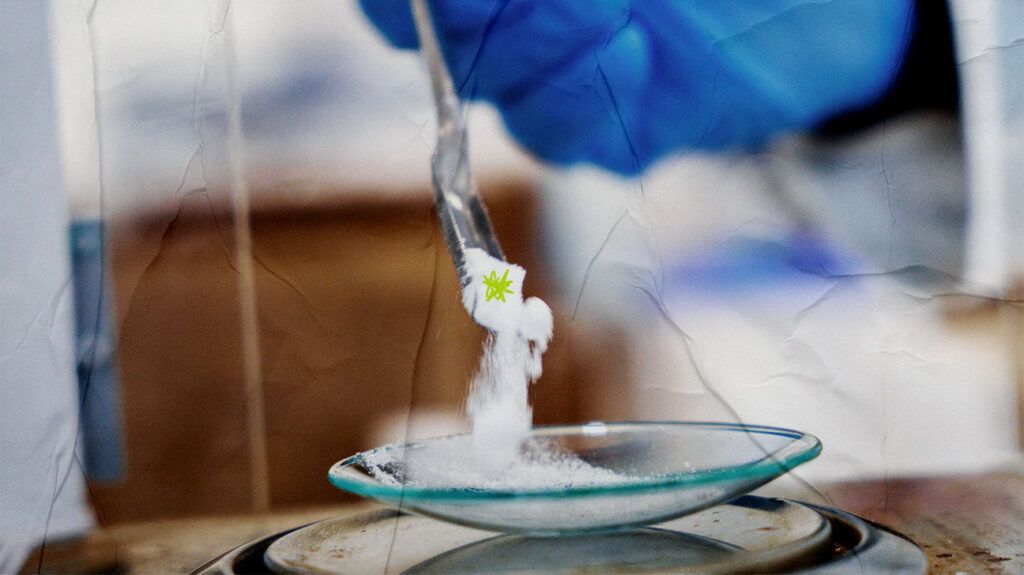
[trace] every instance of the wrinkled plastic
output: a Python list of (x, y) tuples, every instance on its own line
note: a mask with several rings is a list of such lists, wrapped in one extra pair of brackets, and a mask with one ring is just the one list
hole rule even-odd
[[(429, 166), (435, 130), (427, 77), (415, 53), (395, 51), (379, 38), (354, 3), (319, 1), (259, 3), (192, 0), (145, 4), (112, 0), (94, 3), (55, 2), (52, 20), (63, 168), (74, 218), (101, 220), (111, 249), (113, 329), (122, 388), (128, 486), (151, 485), (114, 499), (98, 493), (100, 515), (141, 518), (203, 512), (233, 513), (297, 503), (326, 484), (327, 465), (352, 452), (457, 426), (468, 373), (445, 371), (444, 365), (476, 365), (481, 338), (459, 302), (457, 281), (430, 211)], [(828, 481), (987, 470), (1019, 456), (1013, 315), (1021, 305), (1008, 288), (1019, 269), (1022, 99), (1019, 84), (1024, 20), (1013, 2), (953, 2), (965, 103), (961, 120), (925, 115), (897, 118), (830, 146), (799, 134), (773, 142), (759, 154), (690, 153), (653, 164), (668, 153), (665, 121), (637, 140), (638, 157), (626, 154), (621, 125), (596, 98), (573, 106), (549, 107), (555, 87), (513, 112), (509, 136), (496, 109), (483, 102), (467, 109), (472, 169), (485, 192), (513, 180), (539, 197), (539, 222), (494, 222), (540, 253), (529, 277), (547, 277), (546, 297), (557, 313), (553, 347), (569, 340), (580, 346), (562, 354), (592, 362), (579, 391), (569, 391), (551, 419), (571, 410), (596, 419), (708, 419), (792, 427), (822, 438), (824, 454), (792, 477), (790, 495), (816, 502), (828, 496)], [(703, 145), (776, 130), (780, 116), (751, 104), (754, 92), (716, 91), (713, 69), (698, 66), (699, 119), (735, 108), (753, 117), (701, 141)], [(54, 480), (73, 466), (76, 435), (53, 414), (19, 403), (56, 443)], [(666, 72), (636, 96), (626, 127), (677, 106)], [(58, 281), (24, 323), (70, 341), (70, 326), (50, 322), (67, 300)], [(643, 177), (625, 179), (591, 167), (560, 170), (538, 166), (514, 143), (517, 137), (558, 164), (587, 159)], [(359, 199), (375, 205), (325, 232), (318, 226), (335, 215), (334, 206)], [(584, 133), (529, 117), (552, 110), (578, 110)], [(41, 515), (56, 501), (49, 489), (25, 501)], [(3, 361), (18, 355), (22, 332), (4, 339)], [(842, 3), (794, 2), (794, 15)], [(516, 45), (544, 59), (543, 37)], [(366, 413), (374, 420), (356, 432), (345, 426)], [(383, 212), (399, 222), (386, 229), (374, 227)], [(637, 7), (637, 26), (658, 20)], [(675, 45), (685, 63), (709, 49), (690, 53)], [(654, 78), (654, 68), (619, 71)], [(608, 3), (607, 23), (623, 17)], [(74, 355), (60, 347), (68, 374)], [(202, 473), (192, 473), (188, 461), (203, 461)], [(307, 208), (301, 226), (288, 217)], [(142, 388), (160, 401), (140, 402)], [(265, 239), (278, 231), (291, 243)], [(546, 392), (543, 378), (530, 392)]]

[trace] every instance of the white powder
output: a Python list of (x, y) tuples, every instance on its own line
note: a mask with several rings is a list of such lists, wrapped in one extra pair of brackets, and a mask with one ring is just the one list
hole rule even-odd
[(463, 435), (430, 440), (418, 447), (406, 448), (399, 445), (386, 446), (362, 454), (363, 465), (373, 477), (384, 485), (427, 488), (496, 490), (552, 490), (624, 483), (630, 480), (629, 476), (591, 465), (572, 454), (535, 440), (527, 441), (514, 459), (514, 464), (501, 469), (481, 465), (474, 449), (467, 449), (467, 438)]
[[(476, 321), (491, 331), (486, 342), (479, 371), (472, 384), (466, 408), (472, 428), (473, 452), (480, 465), (495, 470), (508, 467), (518, 456), (522, 442), (528, 435), (533, 420), (528, 401), (528, 385), (542, 374), (542, 356), (552, 335), (553, 321), (551, 310), (543, 301), (535, 297), (524, 300), (521, 292), (526, 271), (521, 267), (492, 257), (482, 250), (472, 248), (465, 251), (466, 274), (472, 279), (463, 289), (463, 304)], [(510, 282), (498, 297), (487, 298), (489, 288), (484, 278), (496, 278)]]
[[(472, 434), (427, 440), (418, 446), (408, 448), (398, 445), (385, 446), (363, 454), (363, 465), (372, 476), (384, 485), (451, 489), (528, 490), (555, 489), (626, 482), (630, 478), (610, 470), (591, 465), (551, 443), (531, 437), (532, 415), (528, 400), (528, 385), (542, 374), (541, 357), (552, 335), (553, 318), (550, 308), (539, 298), (522, 299), (522, 290), (525, 271), (522, 267), (491, 257), (481, 249), (467, 249), (465, 255), (467, 272), (472, 281), (463, 288), (463, 303), (475, 320), (491, 331), (486, 341), (479, 371), (472, 383), (467, 405)], [(507, 281), (507, 291), (502, 292), (503, 301), (492, 292), (490, 301), (484, 277)]]

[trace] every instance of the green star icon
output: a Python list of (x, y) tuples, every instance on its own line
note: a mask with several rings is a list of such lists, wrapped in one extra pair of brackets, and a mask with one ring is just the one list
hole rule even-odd
[(508, 273), (508, 269), (506, 269), (502, 277), (498, 277), (496, 271), (492, 271), (490, 275), (483, 277), (483, 282), (486, 287), (485, 297), (486, 301), (490, 301), (496, 299), (502, 302), (506, 302), (505, 293), (513, 293), (509, 288), (513, 281), (507, 279)]

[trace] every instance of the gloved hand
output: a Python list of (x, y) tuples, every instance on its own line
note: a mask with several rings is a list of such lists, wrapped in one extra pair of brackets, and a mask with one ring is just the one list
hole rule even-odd
[[(500, 110), (511, 133), (530, 151), (559, 166), (587, 161), (624, 174), (637, 174), (655, 161), (678, 150), (755, 149), (779, 133), (808, 129), (840, 112), (867, 105), (882, 96), (898, 70), (913, 24), (913, 0), (481, 0), (430, 0), (430, 7), (456, 87), (463, 98), (489, 100)], [(408, 0), (360, 0), (363, 10), (394, 45), (414, 49), (418, 43)]]

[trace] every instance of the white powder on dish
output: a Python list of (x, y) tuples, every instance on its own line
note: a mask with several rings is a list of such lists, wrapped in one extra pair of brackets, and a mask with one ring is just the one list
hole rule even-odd
[[(552, 336), (553, 320), (550, 308), (538, 297), (523, 299), (522, 290), (525, 270), (521, 267), (492, 257), (479, 248), (465, 251), (466, 271), (471, 280), (463, 289), (463, 304), (475, 320), (491, 332), (486, 341), (479, 371), (472, 383), (467, 403), (471, 431), (470, 435), (431, 439), (418, 446), (384, 446), (361, 455), (363, 465), (372, 476), (384, 485), (452, 489), (510, 490), (564, 489), (574, 487), (628, 482), (627, 476), (589, 464), (576, 456), (530, 436), (532, 414), (528, 400), (528, 385), (542, 374), (542, 356)], [(488, 293), (485, 275), (493, 286), (493, 278), (508, 282), (501, 298)]]
[(513, 465), (501, 470), (481, 465), (474, 449), (467, 449), (465, 435), (431, 439), (421, 446), (407, 448), (400, 445), (389, 445), (362, 454), (362, 464), (371, 475), (383, 485), (428, 488), (454, 489), (504, 490), (509, 491), (562, 489), (628, 483), (629, 476), (589, 464), (575, 455), (534, 440), (527, 441), (515, 458)]
[[(495, 470), (509, 466), (518, 456), (522, 442), (528, 436), (532, 423), (532, 414), (528, 400), (528, 385), (542, 374), (542, 356), (552, 336), (553, 320), (550, 308), (537, 297), (523, 299), (522, 288), (526, 272), (522, 267), (494, 258), (481, 249), (470, 248), (465, 251), (465, 270), (470, 281), (463, 289), (463, 304), (472, 317), (491, 332), (486, 341), (479, 371), (472, 383), (467, 406), (472, 432), (473, 451), (480, 465)], [(500, 296), (488, 298), (488, 286), (484, 278), (502, 278), (509, 283)]]

